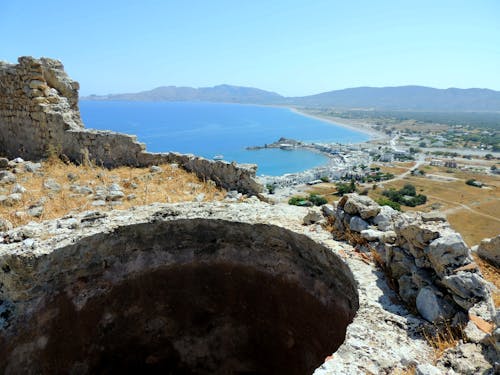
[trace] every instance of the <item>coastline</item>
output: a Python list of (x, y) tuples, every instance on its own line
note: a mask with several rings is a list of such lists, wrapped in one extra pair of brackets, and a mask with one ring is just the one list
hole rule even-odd
[(343, 127), (347, 129), (357, 131), (369, 135), (371, 139), (361, 143), (364, 143), (376, 140), (379, 141), (388, 138), (386, 134), (380, 132), (374, 129), (371, 124), (365, 123), (361, 123), (357, 121), (351, 121), (346, 119), (315, 114), (310, 113), (303, 109), (300, 109), (296, 107), (289, 107), (285, 107), (289, 109), (293, 112), (300, 115), (318, 120), (329, 123), (333, 125)]

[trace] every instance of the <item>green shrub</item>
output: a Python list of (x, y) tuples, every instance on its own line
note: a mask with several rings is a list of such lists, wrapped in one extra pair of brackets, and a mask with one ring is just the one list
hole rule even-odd
[(389, 199), (381, 197), (375, 201), (380, 205), (382, 206), (384, 205), (388, 206), (398, 211), (401, 211), (401, 207), (400, 204)]
[(352, 181), (348, 184), (344, 183), (337, 183), (336, 185), (337, 191), (337, 195), (343, 196), (344, 194), (353, 193), (356, 189), (356, 188), (354, 180), (350, 180)]
[(312, 203), (317, 206), (320, 206), (327, 203), (327, 200), (323, 197), (313, 193), (311, 193), (308, 198), (308, 200)]
[(330, 181), (329, 177), (325, 176), (322, 176), (320, 179), (321, 181), (326, 183), (330, 182)]
[(269, 194), (273, 194), (275, 193), (276, 185), (272, 184), (267, 184), (266, 187), (267, 191), (268, 189)]
[(307, 197), (299, 196), (295, 196), (289, 199), (288, 204), (292, 205), (301, 206), (311, 206), (313, 205), (320, 206), (327, 203), (327, 200), (323, 197), (313, 193), (312, 193)]
[(306, 197), (297, 196), (293, 196), (295, 197), (290, 198), (288, 202), (290, 205), (302, 206), (306, 205), (308, 201)]

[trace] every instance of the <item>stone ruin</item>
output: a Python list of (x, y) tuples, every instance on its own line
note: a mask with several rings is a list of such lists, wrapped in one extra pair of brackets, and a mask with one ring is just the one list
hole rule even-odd
[[(401, 214), (366, 197), (347, 195), (333, 206), (324, 205), (321, 212), (304, 208), (266, 204), (253, 197), (239, 204), (213, 203), (160, 204), (109, 213), (89, 212), (0, 232), (0, 374), (44, 374), (63, 373), (80, 374), (126, 372), (200, 374), (223, 373), (272, 374), (328, 374), (393, 373), (415, 367), (417, 374), (492, 373), (498, 356), (500, 316), (492, 303), (491, 287), (482, 277), (460, 235), (453, 231), (441, 216), (432, 214)], [(132, 136), (83, 129), (78, 110), (77, 83), (68, 78), (57, 60), (24, 58), (16, 65), (0, 64), (0, 149), (5, 155), (39, 159), (52, 149), (76, 162), (89, 159), (106, 166), (143, 165), (173, 162), (226, 188), (258, 195), (261, 187), (254, 179), (255, 169), (178, 154), (150, 154)], [(464, 343), (449, 351), (431, 366), (432, 350), (420, 334), (423, 325), (464, 324)], [(383, 271), (376, 269), (368, 258), (378, 259)], [(334, 238), (324, 228), (326, 224), (334, 228)], [(352, 240), (354, 247), (337, 240)]]
[(0, 151), (7, 157), (20, 157), (31, 160), (43, 158), (52, 153), (56, 153), (77, 163), (92, 162), (106, 167), (129, 166), (148, 166), (164, 163), (175, 163), (204, 179), (210, 179), (223, 188), (237, 190), (246, 194), (259, 194), (263, 187), (255, 180), (256, 166), (214, 161), (195, 156), (176, 153), (146, 153), (144, 144), (137, 142), (136, 137), (120, 133), (85, 129), (81, 120), (78, 105), (78, 94), (79, 84), (68, 77), (60, 61), (46, 58), (19, 57), (17, 65), (0, 62)]

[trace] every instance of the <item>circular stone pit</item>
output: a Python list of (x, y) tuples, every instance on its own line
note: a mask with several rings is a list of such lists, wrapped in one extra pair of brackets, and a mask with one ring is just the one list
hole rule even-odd
[(356, 285), (350, 269), (329, 249), (298, 233), (273, 225), (253, 224), (206, 218), (179, 218), (168, 209), (136, 224), (120, 225), (56, 242), (49, 240), (37, 244), (36, 250), (26, 249), (21, 253), (0, 253), (2, 290), (0, 295), (4, 309), (4, 328), (0, 332), (0, 373), (51, 374), (173, 373), (178, 374), (310, 374), (343, 343), (347, 327), (359, 307)]

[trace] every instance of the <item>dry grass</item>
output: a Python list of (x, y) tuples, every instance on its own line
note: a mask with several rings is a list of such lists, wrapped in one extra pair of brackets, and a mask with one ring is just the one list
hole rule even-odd
[(430, 346), (434, 348), (434, 354), (435, 356), (434, 361), (440, 358), (446, 350), (454, 347), (458, 345), (461, 340), (465, 341), (466, 339), (464, 332), (462, 327), (453, 327), (448, 323), (439, 326), (435, 326), (430, 330), (424, 330), (423, 335), (426, 340)]
[(494, 266), (480, 258), (476, 253), (473, 253), (474, 260), (478, 265), (485, 279), (494, 284), (497, 290), (493, 292), (493, 301), (498, 309), (500, 306), (500, 269)]
[[(224, 197), (225, 193), (212, 184), (201, 181), (194, 175), (174, 166), (168, 164), (159, 166), (164, 170), (158, 173), (151, 173), (149, 168), (122, 167), (110, 170), (104, 168), (89, 166), (80, 166), (64, 163), (59, 160), (52, 159), (43, 163), (41, 170), (34, 173), (25, 173), (17, 175), (17, 182), (27, 189), (21, 200), (10, 207), (0, 206), (0, 217), (7, 219), (15, 226), (26, 224), (27, 222), (58, 218), (73, 212), (81, 212), (89, 209), (103, 211), (115, 208), (126, 209), (133, 206), (149, 204), (155, 202), (172, 202), (193, 201), (197, 195), (204, 194), (204, 200), (219, 200)], [(108, 186), (113, 183), (118, 183), (126, 197), (122, 200), (114, 203), (109, 202), (104, 206), (93, 206), (92, 196), (77, 194), (70, 190), (70, 185), (75, 184), (82, 186), (87, 186), (93, 189), (100, 186)], [(43, 214), (38, 219), (23, 213), (31, 206), (37, 204), (41, 199), (45, 199)], [(60, 192), (53, 192), (44, 188), (44, 182), (51, 178), (63, 187)], [(128, 200), (126, 196), (135, 195), (135, 199)], [(2, 186), (10, 193), (11, 186)], [(73, 182), (68, 178), (69, 174), (74, 176)]]
[[(452, 227), (462, 235), (469, 246), (477, 244), (484, 238), (500, 234), (500, 178), (496, 176), (490, 176), (457, 170), (449, 174), (445, 168), (435, 167), (424, 167), (427, 175), (431, 174), (447, 178), (451, 177), (457, 179), (446, 182), (442, 180), (432, 179), (427, 176), (420, 177), (410, 176), (402, 180), (383, 182), (383, 188), (369, 191), (369, 196), (376, 199), (381, 197), (383, 189), (391, 188), (400, 189), (406, 182), (415, 185), (417, 192), (428, 196), (428, 200), (426, 204), (414, 208), (401, 206), (404, 211), (430, 211), (434, 205), (438, 205), (440, 210), (445, 212)], [(474, 178), (487, 184), (487, 188), (479, 188), (466, 185), (465, 180)]]

